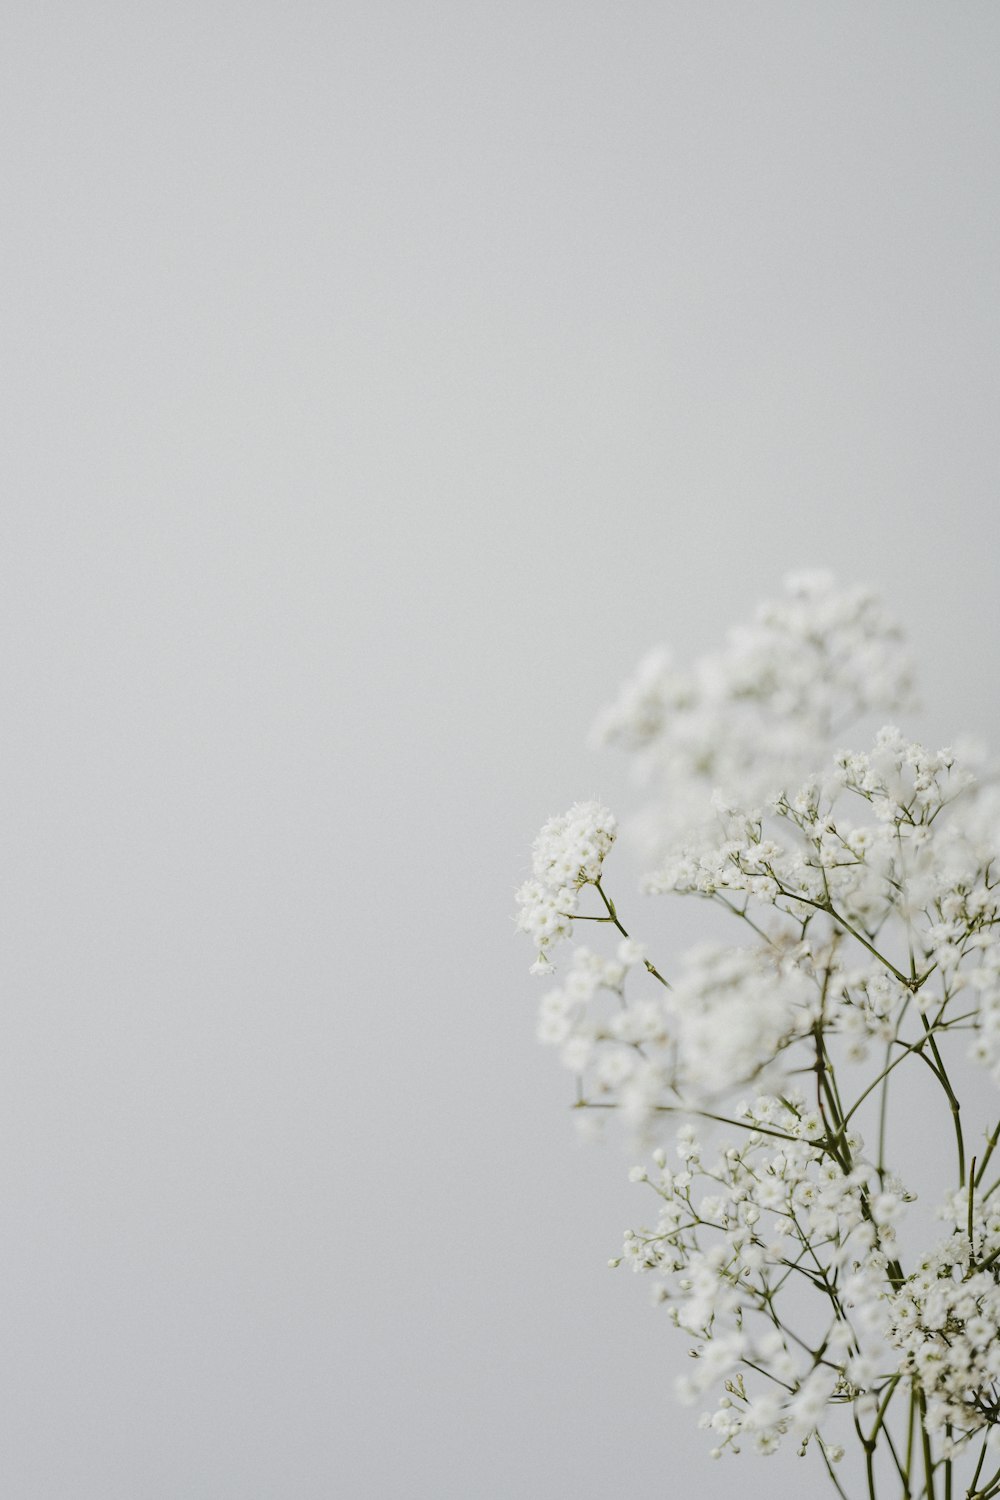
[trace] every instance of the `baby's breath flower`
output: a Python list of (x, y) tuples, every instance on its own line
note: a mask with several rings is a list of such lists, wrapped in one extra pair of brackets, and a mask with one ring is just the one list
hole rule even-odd
[(549, 973), (553, 970), (550, 951), (559, 941), (570, 936), (581, 886), (599, 881), (603, 862), (616, 837), (617, 825), (610, 811), (597, 802), (575, 803), (566, 814), (550, 819), (543, 827), (533, 845), (533, 878), (525, 882), (516, 893), (518, 907), (517, 926), (533, 938), (538, 951), (534, 972)]
[[(618, 1117), (646, 1160), (628, 1173), (647, 1201), (647, 1225), (627, 1231), (614, 1267), (624, 1262), (647, 1278), (653, 1304), (691, 1340), (681, 1399), (709, 1405), (700, 1418), (715, 1457), (747, 1449), (770, 1455), (786, 1442), (838, 1464), (844, 1448), (827, 1434), (843, 1407), (868, 1446), (880, 1444), (909, 1400), (914, 1426), (892, 1453), (919, 1453), (930, 1469), (964, 1462), (975, 1441), (1000, 1448), (1000, 1128), (995, 1115), (976, 1143), (952, 1081), (956, 1044), (1000, 1081), (1000, 777), (979, 752), (928, 749), (889, 723), (863, 748), (839, 748), (832, 739), (853, 716), (905, 709), (911, 689), (898, 631), (869, 591), (837, 589), (826, 574), (798, 575), (717, 653), (682, 669), (665, 650), (650, 655), (601, 721), (599, 738), (630, 753), (657, 797), (639, 831), (657, 866), (643, 881), (649, 894), (697, 895), (723, 915), (731, 935), (665, 954), (632, 936), (603, 885), (604, 861), (616, 837), (616, 820), (600, 803), (579, 803), (544, 826), (533, 847), (532, 877), (518, 890), (518, 924), (535, 945), (534, 973), (552, 974), (554, 952), (582, 918), (596, 923), (539, 1004), (538, 1031), (574, 1076), (578, 1122), (585, 1128)], [(926, 1126), (954, 1139), (955, 1187), (939, 1210), (946, 1236), (929, 1250), (914, 1239), (911, 1192), (892, 1170), (891, 1106), (910, 1071), (933, 1076), (940, 1111)], [(798, 1332), (800, 1302), (813, 1305), (809, 1329)]]

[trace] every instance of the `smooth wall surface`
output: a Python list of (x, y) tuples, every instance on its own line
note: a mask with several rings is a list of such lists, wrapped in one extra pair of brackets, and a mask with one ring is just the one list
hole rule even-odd
[[(569, 1080), (534, 1042), (535, 982), (509, 913), (536, 826), (581, 795), (633, 805), (619, 765), (585, 749), (588, 723), (641, 652), (661, 638), (690, 653), (714, 643), (792, 568), (819, 565), (878, 584), (909, 629), (920, 664), (926, 738), (998, 733), (999, 13), (992, 3), (678, 3), (674, 0), (72, 5), (9, 2), (0, 21), (4, 497), (0, 503), (3, 740), (0, 1091), (0, 1490), (17, 1500), (551, 1500), (821, 1493), (821, 1472), (787, 1457), (716, 1465), (671, 1391), (684, 1351), (637, 1281), (604, 1265), (642, 1210), (618, 1149), (580, 1149), (571, 1130)], [(644, 931), (682, 941), (677, 911), (649, 907)]]

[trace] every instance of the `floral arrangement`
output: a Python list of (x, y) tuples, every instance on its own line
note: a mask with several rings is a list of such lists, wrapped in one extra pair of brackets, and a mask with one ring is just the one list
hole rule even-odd
[[(1000, 1497), (1000, 1178), (991, 1178), (1000, 1120), (987, 1117), (989, 1091), (959, 1082), (979, 1065), (1000, 1082), (1000, 793), (980, 752), (929, 751), (888, 726), (863, 751), (839, 748), (849, 725), (912, 708), (911, 676), (899, 630), (874, 595), (813, 574), (796, 577), (717, 653), (684, 670), (663, 649), (647, 657), (596, 726), (597, 739), (632, 756), (647, 798), (630, 831), (647, 867), (646, 893), (698, 897), (720, 909), (735, 941), (705, 943), (678, 957), (658, 953), (627, 926), (606, 874), (618, 831), (614, 815), (598, 802), (580, 802), (546, 824), (534, 842), (532, 875), (517, 892), (518, 926), (532, 940), (535, 973), (547, 976), (537, 1029), (575, 1078), (576, 1108), (589, 1123), (618, 1115), (646, 1157), (629, 1175), (649, 1194), (648, 1227), (629, 1230), (615, 1260), (649, 1276), (655, 1302), (687, 1337), (692, 1358), (679, 1395), (702, 1406), (712, 1456), (792, 1445), (818, 1454), (836, 1492), (847, 1500), (845, 1447), (855, 1442), (868, 1494), (944, 1500)], [(936, 1243), (910, 1248), (906, 1234), (922, 1182), (905, 1186), (892, 1161), (894, 1110), (916, 1072), (935, 1090), (925, 1125), (950, 1140), (951, 1180), (940, 1186)], [(986, 1104), (980, 1130), (969, 1129), (977, 1098)], [(593, 941), (565, 952), (583, 928)]]

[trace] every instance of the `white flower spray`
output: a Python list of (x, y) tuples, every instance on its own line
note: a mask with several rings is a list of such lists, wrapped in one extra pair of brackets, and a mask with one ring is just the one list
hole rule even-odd
[[(911, 681), (898, 630), (868, 591), (838, 590), (826, 575), (800, 575), (719, 653), (681, 671), (664, 650), (649, 656), (598, 725), (598, 738), (632, 754), (650, 799), (636, 829), (652, 864), (645, 891), (701, 897), (740, 923), (740, 942), (700, 945), (661, 970), (625, 927), (604, 882), (617, 824), (607, 807), (581, 802), (545, 825), (534, 845), (533, 876), (518, 890), (518, 925), (533, 940), (535, 972), (555, 975), (557, 955), (582, 921), (615, 933), (607, 951), (577, 944), (542, 997), (537, 1033), (576, 1078), (576, 1108), (591, 1118), (617, 1113), (650, 1156), (630, 1174), (656, 1202), (650, 1226), (627, 1231), (618, 1264), (649, 1275), (655, 1300), (688, 1338), (693, 1362), (678, 1387), (682, 1400), (701, 1403), (713, 1457), (748, 1449), (767, 1455), (790, 1441), (801, 1454), (814, 1449), (841, 1499), (842, 1432), (860, 1443), (869, 1499), (990, 1500), (1000, 1495), (1000, 1181), (988, 1176), (1000, 1135), (998, 1119), (973, 1155), (953, 1077), (957, 1058), (970, 1055), (1000, 1081), (1000, 797), (982, 765), (964, 764), (950, 749), (931, 753), (888, 726), (866, 751), (840, 751), (835, 742), (857, 716), (906, 708)], [(953, 1140), (954, 1186), (941, 1212), (949, 1233), (925, 1253), (905, 1254), (898, 1233), (912, 1195), (888, 1161), (889, 1101), (906, 1071), (930, 1072)], [(861, 1114), (875, 1121), (870, 1144), (859, 1133)]]

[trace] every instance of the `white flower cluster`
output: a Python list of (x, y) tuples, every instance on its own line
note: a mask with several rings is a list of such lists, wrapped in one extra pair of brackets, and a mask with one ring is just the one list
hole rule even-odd
[[(717, 892), (739, 892), (802, 917), (809, 909), (837, 902), (861, 922), (877, 924), (888, 910), (898, 908), (898, 882), (902, 873), (911, 884), (920, 876), (920, 906), (938, 894), (926, 880), (939, 882), (954, 860), (953, 850), (942, 864), (938, 847), (928, 849), (931, 827), (941, 811), (970, 786), (971, 777), (957, 766), (950, 750), (932, 754), (903, 738), (896, 728), (880, 729), (872, 753), (838, 753), (822, 774), (811, 777), (790, 793), (782, 790), (769, 799), (763, 812), (758, 808), (745, 811), (716, 793), (712, 800), (714, 819), (677, 846), (645, 883), (651, 893), (673, 891), (713, 895)], [(852, 807), (842, 806), (845, 792)]]
[(677, 1100), (710, 1100), (753, 1079), (779, 1082), (781, 1054), (795, 1041), (809, 1033), (819, 1013), (820, 990), (814, 977), (772, 949), (705, 945), (686, 954), (673, 986), (647, 984), (641, 1000), (628, 1000), (626, 979), (632, 969), (645, 970), (644, 949), (627, 939), (619, 944), (614, 960), (606, 960), (585, 947), (576, 947), (562, 985), (547, 992), (541, 1001), (538, 1028), (539, 1040), (559, 1047), (563, 1064), (581, 1080), (588, 1100), (603, 1107), (618, 1106), (637, 1135), (645, 1137), (660, 1111), (676, 1106)]
[[(694, 1372), (680, 1384), (686, 1399), (719, 1398), (703, 1419), (717, 1454), (747, 1445), (769, 1454), (785, 1439), (817, 1447), (832, 1477), (838, 1448), (820, 1428), (837, 1407), (848, 1408), (868, 1462), (884, 1437), (906, 1494), (917, 1494), (913, 1454), (920, 1453), (927, 1495), (942, 1464), (945, 1495), (956, 1493), (952, 1466), (969, 1454), (970, 1497), (1000, 1500), (1000, 1470), (980, 1483), (987, 1446), (1000, 1446), (1000, 1179), (984, 1188), (983, 1173), (1000, 1140), (1000, 1118), (988, 1119), (978, 1170), (965, 1145), (970, 1121), (952, 1082), (956, 1046), (1000, 1079), (1000, 776), (979, 757), (926, 749), (889, 725), (867, 751), (835, 750), (829, 738), (849, 717), (907, 700), (909, 678), (896, 629), (871, 595), (813, 575), (796, 580), (720, 653), (681, 673), (663, 652), (649, 658), (602, 724), (602, 738), (631, 750), (664, 800), (649, 830), (658, 865), (643, 881), (647, 893), (697, 895), (741, 922), (742, 943), (705, 942), (660, 969), (628, 934), (602, 880), (616, 825), (608, 809), (587, 802), (545, 825), (534, 846), (534, 875), (518, 892), (518, 925), (534, 939), (537, 971), (552, 972), (551, 951), (579, 919), (616, 929), (613, 951), (577, 946), (561, 979), (542, 999), (537, 1032), (576, 1078), (576, 1106), (587, 1121), (617, 1114), (653, 1154), (654, 1170), (633, 1170), (660, 1198), (656, 1223), (627, 1235), (622, 1259), (653, 1276), (656, 1299), (693, 1341)], [(957, 1187), (948, 1205), (952, 1233), (917, 1259), (898, 1237), (908, 1195), (891, 1168), (888, 1085), (913, 1063), (939, 1092), (940, 1128), (953, 1142)], [(694, 1119), (743, 1131), (720, 1147), (698, 1136)], [(905, 1444), (893, 1447), (889, 1422), (909, 1401)], [(878, 1140), (868, 1158), (858, 1127), (871, 1120)], [(795, 1287), (815, 1304), (803, 1326)], [(594, 908), (580, 911), (580, 891), (594, 886)]]
[[(646, 985), (638, 1002), (628, 997), (628, 970), (649, 967), (640, 946), (626, 941), (612, 962), (579, 948), (563, 983), (543, 997), (538, 1035), (561, 1048), (563, 1063), (588, 1083), (588, 1094), (595, 1102), (620, 1104), (631, 1124), (643, 1126), (665, 1105), (719, 1093), (756, 1079), (817, 1024), (845, 1039), (848, 1058), (863, 1061), (870, 1039), (889, 1040), (900, 1014), (911, 1001), (921, 1012), (951, 1004), (967, 988), (978, 1000), (976, 1055), (1000, 1071), (1000, 916), (983, 857), (946, 813), (970, 784), (947, 751), (934, 756), (883, 729), (871, 754), (840, 755), (824, 776), (774, 800), (767, 812), (739, 813), (719, 802), (713, 839), (707, 828), (646, 882), (648, 890), (689, 892), (717, 899), (748, 921), (759, 939), (751, 947), (709, 944), (684, 955), (670, 987)], [(535, 878), (520, 889), (520, 926), (533, 936), (540, 955), (535, 967), (551, 973), (550, 948), (569, 935), (581, 885), (597, 880), (615, 829), (607, 810), (588, 803), (547, 824), (535, 845)], [(753, 904), (762, 908), (755, 923), (748, 915)], [(878, 931), (881, 950), (865, 936)]]
[[(759, 1096), (739, 1111), (748, 1126), (744, 1139), (707, 1152), (691, 1124), (681, 1127), (674, 1144), (680, 1167), (672, 1170), (662, 1147), (654, 1153), (655, 1170), (633, 1169), (633, 1180), (648, 1181), (661, 1200), (657, 1222), (649, 1229), (628, 1231), (620, 1259), (655, 1277), (654, 1302), (666, 1304), (672, 1321), (696, 1340), (694, 1372), (679, 1382), (679, 1395), (690, 1402), (722, 1388), (717, 1408), (702, 1417), (720, 1452), (748, 1437), (759, 1452), (772, 1453), (785, 1435), (806, 1443), (828, 1413), (830, 1403), (856, 1402), (883, 1384), (879, 1355), (884, 1351), (886, 1269), (890, 1264), (905, 1193), (881, 1188), (876, 1170), (861, 1158), (861, 1138), (848, 1132), (832, 1152), (821, 1115), (806, 1109), (802, 1095)], [(824, 1311), (806, 1338), (778, 1315), (782, 1293), (797, 1280), (822, 1293)]]
[(911, 998), (920, 1011), (950, 1004), (968, 990), (977, 1034), (972, 1053), (1000, 1078), (1000, 831), (994, 788), (980, 786), (949, 750), (930, 753), (891, 727), (879, 731), (872, 752), (839, 753), (825, 771), (791, 794), (778, 794), (763, 811), (739, 812), (717, 797), (715, 822), (679, 846), (644, 882), (647, 891), (695, 894), (719, 901), (745, 917), (752, 904), (763, 908), (758, 924), (771, 912), (770, 942), (794, 931), (781, 917), (800, 925), (815, 970), (826, 951), (826, 1025), (855, 1037), (853, 1060), (864, 1058), (866, 1034), (889, 1040), (896, 1016)]
[(675, 665), (670, 650), (661, 647), (643, 660), (615, 703), (601, 714), (592, 732), (597, 743), (618, 746), (633, 755), (640, 779), (656, 798), (635, 829), (650, 859), (663, 852), (682, 829), (699, 824), (714, 787), (748, 805), (762, 801), (780, 786), (796, 783), (829, 754), (832, 736), (863, 714), (897, 712), (911, 702), (911, 677), (898, 629), (874, 594), (863, 588), (839, 590), (828, 573), (808, 573), (788, 577), (783, 598), (760, 607), (752, 624), (731, 632), (724, 650), (701, 658), (686, 670)]
[(676, 985), (664, 994), (663, 1006), (672, 1023), (678, 1066), (673, 1088), (689, 1100), (720, 1094), (758, 1077), (794, 1040), (808, 1033), (820, 1013), (820, 995), (813, 975), (787, 955), (767, 947), (738, 948), (711, 943), (686, 953)]
[(566, 814), (550, 819), (541, 830), (533, 846), (533, 878), (522, 885), (517, 893), (518, 927), (530, 935), (536, 944), (538, 956), (532, 972), (552, 972), (550, 952), (557, 942), (571, 934), (573, 916), (577, 909), (578, 893), (583, 884), (599, 882), (603, 861), (616, 838), (616, 822), (610, 811), (595, 801), (575, 803)]
[(595, 1103), (620, 1105), (635, 1128), (643, 1126), (658, 1106), (674, 1063), (666, 1015), (660, 994), (651, 994), (637, 1003), (626, 1003), (626, 978), (630, 970), (644, 963), (643, 949), (626, 939), (619, 943), (614, 960), (605, 960), (585, 946), (576, 947), (563, 983), (542, 996), (537, 1033), (541, 1041), (559, 1046), (563, 1064), (587, 1084)]
[(949, 1207), (954, 1232), (922, 1258), (919, 1268), (889, 1298), (889, 1339), (904, 1352), (901, 1368), (925, 1394), (925, 1427), (937, 1437), (945, 1454), (957, 1452), (959, 1441), (985, 1428), (992, 1428), (994, 1444), (1000, 1445), (1000, 1344), (997, 1337), (1000, 1319), (1000, 1204), (984, 1202), (978, 1195), (959, 1194)]

